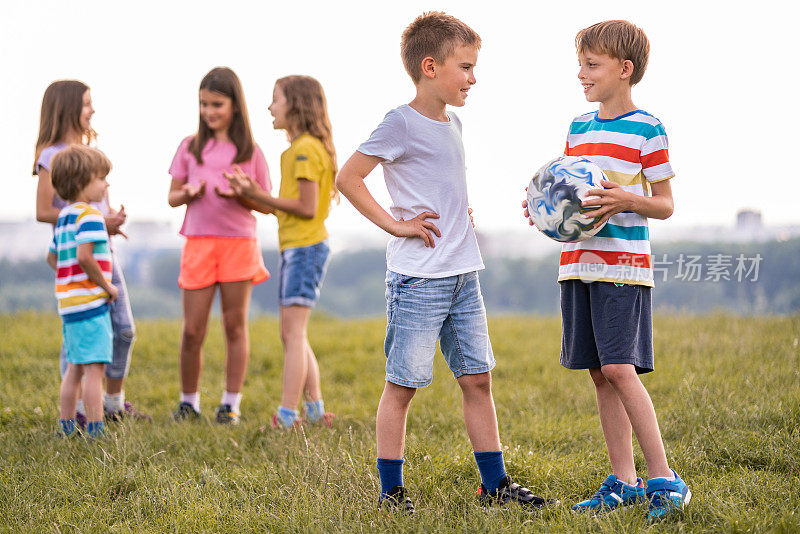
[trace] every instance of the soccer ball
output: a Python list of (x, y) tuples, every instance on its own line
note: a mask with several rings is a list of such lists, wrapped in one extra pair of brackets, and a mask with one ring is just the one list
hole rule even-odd
[(598, 233), (603, 227), (593, 228), (596, 219), (586, 214), (598, 208), (581, 208), (581, 202), (587, 199), (597, 198), (587, 196), (587, 190), (604, 188), (599, 181), (607, 179), (602, 170), (596, 165), (583, 157), (571, 156), (563, 156), (550, 161), (538, 170), (529, 184), (527, 195), (527, 204), (530, 217), (537, 228), (548, 237), (560, 242), (575, 242), (587, 239)]

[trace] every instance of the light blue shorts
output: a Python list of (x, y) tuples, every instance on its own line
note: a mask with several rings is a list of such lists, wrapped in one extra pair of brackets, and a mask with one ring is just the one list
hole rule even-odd
[(433, 378), (433, 364), (437, 339), (447, 363), (455, 378), (468, 374), (478, 374), (490, 371), (496, 365), (488, 333), (486, 315), (477, 272), (471, 272), (443, 278), (418, 278), (387, 271), (386, 282), (387, 316), (387, 330), (384, 349), (387, 358), (386, 369), (386, 381), (406, 387), (416, 388), (428, 386)]
[(112, 363), (113, 335), (111, 324), (110, 313), (107, 311), (102, 314), (88, 319), (72, 322), (64, 322), (62, 325), (63, 345), (66, 350), (66, 361), (73, 364), (104, 363)]
[(279, 267), (279, 305), (284, 307), (295, 305), (310, 307), (314, 307), (319, 297), (321, 285), (324, 279), (328, 263), (330, 250), (326, 240), (315, 244), (303, 247), (287, 248), (280, 252)]

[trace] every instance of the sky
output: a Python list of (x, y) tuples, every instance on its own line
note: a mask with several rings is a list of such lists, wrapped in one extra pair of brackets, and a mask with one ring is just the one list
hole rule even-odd
[[(498, 232), (526, 228), (519, 207), (531, 176), (540, 166), (562, 152), (569, 122), (576, 116), (597, 108), (585, 101), (578, 79), (573, 37), (579, 29), (605, 19), (627, 19), (646, 30), (652, 49), (647, 73), (633, 91), (634, 103), (663, 121), (670, 141), (675, 213), (665, 225), (731, 225), (739, 208), (760, 209), (767, 225), (800, 224), (794, 191), (800, 172), (787, 158), (795, 151), (793, 112), (800, 73), (794, 60), (796, 24), (800, 10), (796, 2), (657, 2), (627, 1), (583, 2), (367, 1), (243, 2), (184, 1), (138, 2), (5, 0), (0, 27), (0, 93), (5, 110), (0, 133), (2, 152), (5, 206), (0, 221), (14, 221), (34, 218), (36, 179), (31, 173), (42, 95), (49, 82), (65, 78), (79, 79), (90, 85), (95, 109), (92, 126), (99, 134), (98, 145), (115, 165), (109, 178), (112, 204), (124, 203), (130, 220), (168, 220), (179, 226), (184, 210), (167, 206), (168, 168), (181, 139), (197, 130), (199, 80), (214, 66), (230, 66), (242, 80), (254, 135), (268, 160), (274, 185), (279, 183), (279, 157), (288, 145), (283, 132), (273, 130), (268, 108), (275, 79), (291, 74), (309, 74), (320, 80), (326, 92), (338, 156), (341, 165), (392, 108), (412, 100), (415, 90), (401, 63), (399, 46), (402, 30), (422, 11), (442, 10), (463, 20), (481, 35), (483, 44), (475, 71), (477, 80), (465, 107), (455, 109), (462, 121), (470, 201), (479, 230)], [(329, 233), (363, 231), (369, 224), (343, 199), (328, 218)], [(389, 201), (379, 167), (367, 179), (368, 187), (385, 208)], [(274, 217), (259, 216), (259, 226), (277, 229)]]

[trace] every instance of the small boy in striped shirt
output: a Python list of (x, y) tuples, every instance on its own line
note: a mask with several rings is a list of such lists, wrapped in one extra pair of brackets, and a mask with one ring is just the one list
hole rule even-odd
[(118, 290), (111, 282), (112, 266), (108, 235), (102, 214), (88, 203), (102, 201), (108, 186), (106, 178), (111, 168), (109, 160), (98, 150), (77, 143), (66, 148), (54, 156), (51, 163), (52, 183), (57, 193), (69, 203), (60, 211), (47, 258), (48, 263), (56, 271), (55, 292), (62, 321), (62, 333), (67, 354), (68, 367), (63, 377), (60, 392), (60, 431), (67, 436), (74, 434), (77, 398), (83, 381), (83, 397), (87, 420), (86, 432), (89, 437), (99, 437), (105, 434), (103, 419), (102, 384), (106, 363), (112, 362), (113, 338), (108, 304), (116, 299)]
[[(667, 219), (674, 212), (670, 181), (674, 174), (669, 162), (667, 136), (660, 121), (632, 104), (631, 88), (642, 79), (649, 57), (649, 41), (641, 29), (624, 20), (603, 21), (580, 31), (575, 38), (580, 67), (578, 76), (588, 102), (599, 102), (599, 110), (576, 117), (570, 126), (564, 155), (585, 157), (602, 168), (608, 180), (602, 182), (604, 189), (587, 192), (596, 199), (584, 201), (583, 207), (595, 207), (595, 227), (608, 223), (592, 239), (562, 245), (559, 272), (563, 328), (561, 364), (568, 369), (588, 369), (595, 386), (598, 411), (613, 471), (593, 496), (572, 506), (574, 511), (599, 513), (649, 500), (649, 517), (654, 520), (681, 508), (692, 498), (688, 487), (669, 466), (652, 402), (637, 374), (653, 371), (651, 296), (653, 281), (647, 218)], [(649, 479), (646, 484), (636, 475), (631, 434), (635, 433), (645, 458)]]

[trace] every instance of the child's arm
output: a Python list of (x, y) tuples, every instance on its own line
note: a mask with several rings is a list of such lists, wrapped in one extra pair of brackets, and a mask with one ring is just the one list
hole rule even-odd
[(55, 253), (51, 251), (48, 251), (47, 258), (47, 262), (51, 267), (55, 272), (57, 269), (57, 258)]
[(53, 224), (57, 223), (59, 212), (57, 208), (53, 206), (53, 199), (55, 194), (55, 190), (52, 184), (50, 173), (47, 169), (40, 167), (38, 173), (38, 180), (36, 202), (36, 217), (37, 221)]
[(168, 196), (168, 202), (171, 207), (177, 207), (184, 204), (187, 204), (196, 199), (202, 197), (205, 192), (206, 186), (206, 182), (202, 181), (200, 185), (194, 185), (184, 181), (172, 179)]
[(358, 211), (383, 230), (396, 237), (418, 237), (422, 239), (427, 247), (435, 247), (432, 233), (441, 238), (440, 230), (431, 221), (425, 220), (431, 218), (439, 218), (438, 214), (428, 211), (419, 214), (409, 221), (397, 220), (377, 203), (364, 183), (366, 176), (382, 161), (380, 157), (366, 155), (356, 151), (344, 165), (337, 175), (336, 184), (339, 190), (352, 204)]
[(80, 267), (86, 274), (89, 279), (106, 291), (109, 296), (108, 303), (112, 302), (117, 299), (118, 292), (117, 288), (106, 280), (103, 276), (102, 270), (93, 255), (94, 249), (94, 242), (79, 243), (77, 247), (77, 259)]
[(240, 167), (234, 165), (234, 173), (223, 173), (228, 180), (231, 186), (232, 195), (216, 190), (217, 194), (228, 197), (233, 196), (248, 202), (257, 207), (251, 208), (264, 213), (269, 213), (279, 210), (306, 219), (311, 219), (317, 214), (318, 200), (318, 191), (319, 187), (317, 183), (302, 178), (298, 179), (299, 198), (288, 198), (274, 197), (264, 190), (260, 188), (256, 182), (242, 171)]
[(650, 183), (652, 196), (647, 197), (628, 192), (615, 183), (603, 180), (601, 183), (605, 189), (588, 190), (587, 195), (600, 197), (592, 200), (587, 200), (582, 203), (583, 207), (600, 206), (592, 215), (596, 218), (595, 229), (605, 223), (611, 216), (624, 211), (631, 211), (649, 218), (666, 219), (672, 215), (674, 208), (670, 179)]
[(126, 233), (121, 230), (121, 226), (126, 222), (127, 216), (124, 205), (121, 205), (120, 210), (115, 210), (111, 207), (110, 198), (107, 191), (105, 197), (109, 208), (109, 212), (105, 219), (106, 228), (109, 236), (120, 235), (127, 239), (129, 238)]

